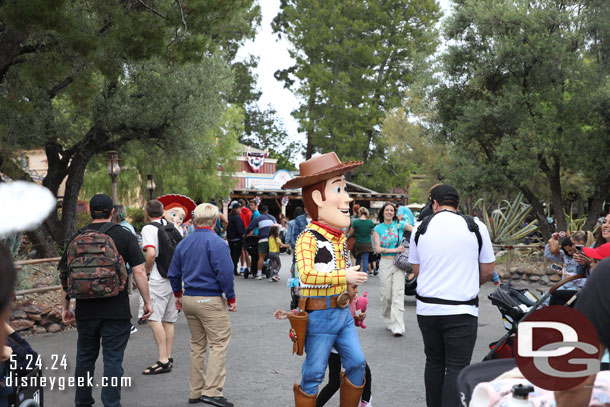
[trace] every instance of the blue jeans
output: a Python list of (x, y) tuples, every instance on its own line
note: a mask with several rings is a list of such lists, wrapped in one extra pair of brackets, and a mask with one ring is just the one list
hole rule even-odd
[[(365, 358), (360, 346), (358, 335), (349, 308), (328, 308), (323, 310), (311, 311), (309, 313), (305, 346), (306, 358), (302, 366), (302, 376), (301, 387), (304, 392), (310, 395), (315, 395), (318, 391), (318, 387), (324, 379), (325, 374), (331, 349), (334, 345), (340, 356), (346, 375), (350, 382), (356, 386), (361, 386), (364, 380), (365, 366)], [(330, 304), (330, 297), (325, 297)]]
[(424, 377), (426, 397), (427, 407), (452, 407), (460, 405), (457, 387), (457, 376), (462, 369), (470, 364), (477, 333), (477, 317), (467, 314), (459, 314), (457, 315), (427, 316), (417, 315), (418, 324), (422, 334), (426, 359)]
[(363, 252), (356, 257), (356, 265), (360, 265), (361, 267), (359, 271), (368, 273), (368, 268), (369, 252)]
[[(103, 376), (108, 378), (117, 377), (118, 386), (109, 386), (101, 388), (101, 399), (104, 407), (120, 407), (120, 379), (123, 374), (122, 362), (124, 353), (130, 334), (131, 324), (129, 320), (105, 320), (96, 319), (92, 320), (77, 320), (77, 328), (78, 334), (75, 378), (82, 377), (87, 384), (87, 377), (94, 377), (95, 363), (98, 356), (101, 342), (104, 365)], [(92, 396), (92, 387), (86, 386), (77, 386), (75, 394), (75, 405), (79, 407), (84, 406), (88, 407), (94, 405), (94, 400)], [(106, 379), (109, 384), (111, 379)]]

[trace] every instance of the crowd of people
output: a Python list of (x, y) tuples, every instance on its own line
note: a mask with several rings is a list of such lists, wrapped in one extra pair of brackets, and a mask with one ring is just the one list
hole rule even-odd
[[(63, 289), (62, 316), (65, 322), (76, 322), (77, 333), (75, 377), (92, 376), (101, 345), (105, 377), (121, 378), (123, 357), (130, 334), (137, 330), (131, 323), (129, 295), (133, 286), (139, 291), (138, 324), (149, 324), (157, 349), (156, 361), (141, 371), (145, 375), (169, 374), (173, 367), (174, 324), (183, 310), (190, 332), (189, 404), (201, 402), (220, 407), (234, 406), (223, 394), (226, 372), (225, 360), (232, 333), (229, 312), (237, 312), (235, 277), (249, 274), (262, 281), (265, 267), (269, 267), (269, 281), (279, 282), (281, 249), (291, 254), (292, 301), (289, 311), (276, 310), (274, 317), (290, 321), (296, 349), (306, 353), (300, 384), (293, 385), (296, 407), (324, 406), (339, 388), (342, 407), (372, 406), (372, 372), (361, 349), (356, 329), (368, 315), (357, 310), (358, 288), (371, 277), (379, 276), (380, 319), (394, 337), (405, 335), (404, 312), (405, 282), (417, 279), (416, 312), (426, 360), (424, 370), (426, 402), (429, 407), (458, 405), (457, 374), (470, 363), (477, 336), (479, 289), (494, 273), (495, 258), (489, 234), (483, 221), (459, 213), (459, 192), (450, 185), (439, 184), (430, 189), (428, 204), (416, 219), (408, 207), (386, 203), (373, 215), (368, 208), (353, 205), (345, 190), (345, 173), (355, 166), (324, 155), (308, 173), (307, 166), (287, 187), (302, 187), (305, 208), (296, 207), (290, 221), (283, 213), (276, 219), (260, 201), (237, 200), (221, 204), (208, 203), (197, 205), (186, 196), (171, 194), (146, 203), (147, 222), (138, 235), (127, 219), (124, 205), (115, 205), (109, 196), (99, 193), (89, 200), (91, 223), (76, 233), (58, 264)], [(610, 276), (610, 224), (610, 214), (605, 212), (595, 233), (580, 231), (569, 234), (555, 232), (545, 247), (544, 256), (561, 264), (561, 278), (577, 275), (584, 277), (563, 286), (550, 298), (550, 305), (564, 304), (579, 295), (575, 306), (591, 320), (598, 331), (603, 350), (609, 346), (610, 306), (605, 291)], [(3, 348), (3, 361), (15, 350), (34, 352), (6, 323), (16, 275), (8, 249), (0, 245), (0, 323), (0, 341), (13, 345)], [(573, 390), (557, 393), (558, 406), (585, 406), (593, 378)], [(120, 406), (121, 388), (116, 386), (101, 389), (101, 399), (103, 406)], [(93, 406), (92, 387), (78, 386), (75, 393), (75, 406)], [(317, 393), (328, 368), (329, 383)], [(1, 401), (8, 390), (0, 386)], [(326, 165), (329, 169), (321, 172), (316, 167)], [(406, 267), (400, 259), (402, 255), (409, 261)]]

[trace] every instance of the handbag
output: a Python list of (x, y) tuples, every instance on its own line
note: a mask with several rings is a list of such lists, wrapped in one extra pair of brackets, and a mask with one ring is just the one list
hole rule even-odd
[(402, 246), (405, 247), (405, 251), (396, 254), (393, 261), (393, 264), (400, 269), (404, 271), (408, 274), (412, 272), (412, 267), (408, 260), (409, 260), (410, 242), (410, 233), (408, 233), (403, 236), (401, 243)]
[(346, 241), (346, 248), (349, 252), (350, 251), (352, 250), (355, 243), (355, 236), (350, 236)]

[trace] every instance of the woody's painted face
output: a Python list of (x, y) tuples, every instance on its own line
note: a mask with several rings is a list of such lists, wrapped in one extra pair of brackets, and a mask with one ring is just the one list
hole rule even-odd
[(174, 207), (164, 211), (164, 217), (167, 221), (176, 225), (177, 226), (181, 226), (183, 222), (185, 217), (185, 213), (183, 209), (178, 207)]
[(349, 227), (351, 223), (349, 205), (353, 200), (348, 195), (346, 191), (346, 182), (344, 176), (338, 176), (327, 180), (324, 192), (326, 198), (323, 200), (319, 191), (313, 191), (312, 198), (315, 203), (318, 207), (318, 219), (330, 225), (340, 229), (341, 228)]

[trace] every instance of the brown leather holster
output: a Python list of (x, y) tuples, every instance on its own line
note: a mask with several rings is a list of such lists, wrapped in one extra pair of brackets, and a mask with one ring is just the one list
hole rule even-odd
[(290, 314), (288, 317), (291, 326), (290, 335), (293, 342), (293, 353), (296, 353), (298, 355), (303, 355), (306, 336), (308, 315), (307, 312), (302, 311), (297, 314)]

